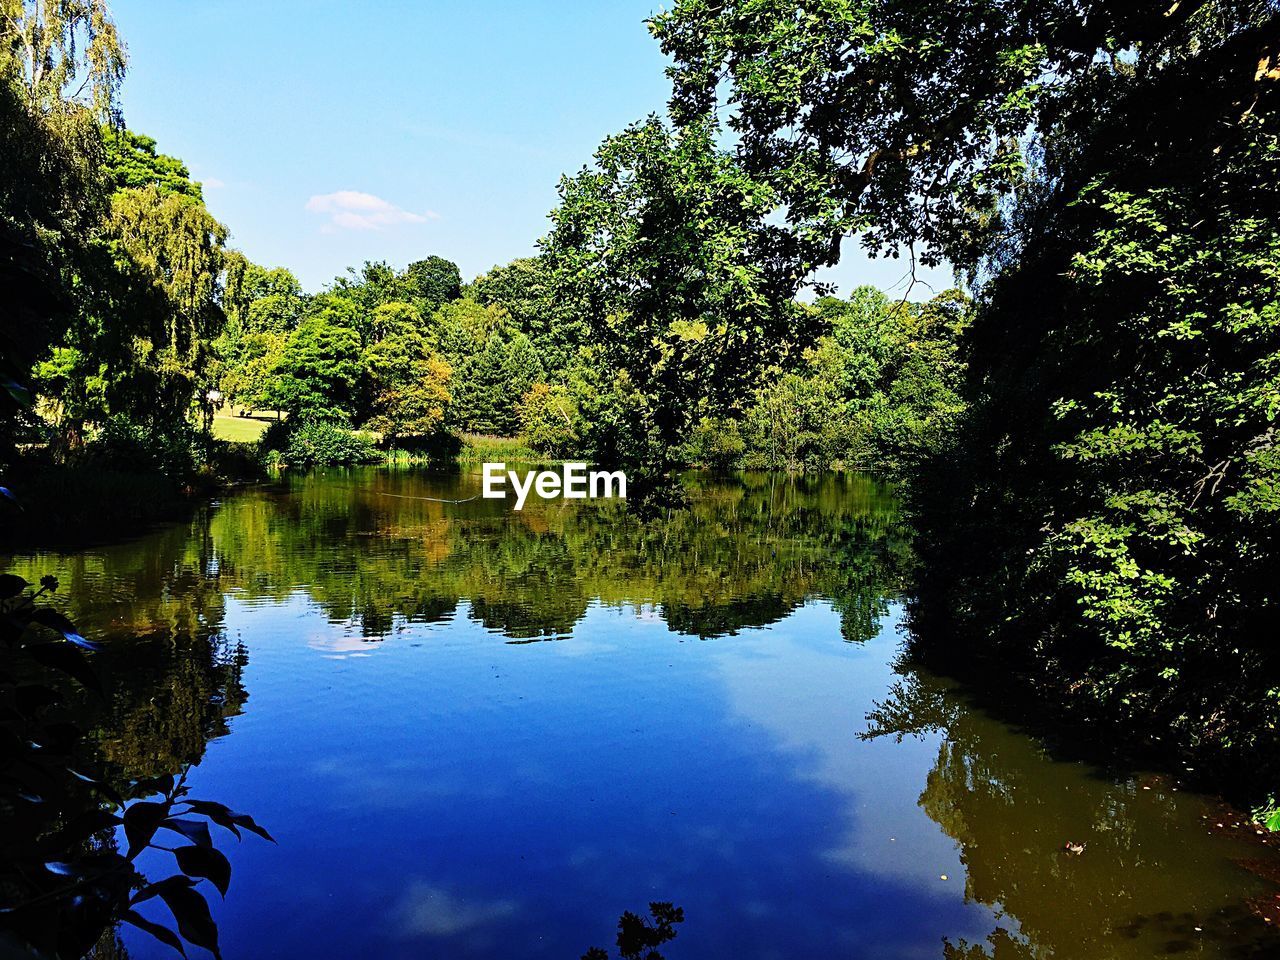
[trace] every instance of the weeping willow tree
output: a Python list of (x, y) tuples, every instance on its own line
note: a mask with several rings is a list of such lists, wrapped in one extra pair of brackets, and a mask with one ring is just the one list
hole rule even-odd
[(25, 267), (20, 272), (45, 296), (24, 339), (6, 345), (7, 371), (14, 383), (35, 386), (38, 397), (35, 432), (43, 421), (54, 425), (53, 449), (71, 457), (93, 436), (124, 442), (126, 456), (137, 459), (139, 441), (159, 444), (145, 458), (166, 469), (182, 460), (210, 383), (211, 344), (224, 322), (221, 304), (224, 274), (235, 264), (225, 249), (227, 230), (203, 207), (200, 191), (181, 162), (157, 152), (153, 141), (124, 130), (119, 93), (126, 65), (125, 49), (104, 0), (3, 1), (0, 11), (0, 69), (4, 83), (5, 111), (15, 122), (3, 142), (14, 163), (0, 178), (4, 223)]
[(126, 52), (105, 0), (0, 0), (0, 69), (21, 92), (31, 108), (46, 115), (78, 108), (88, 109), (99, 119), (117, 126), (121, 120), (119, 92), (127, 64)]

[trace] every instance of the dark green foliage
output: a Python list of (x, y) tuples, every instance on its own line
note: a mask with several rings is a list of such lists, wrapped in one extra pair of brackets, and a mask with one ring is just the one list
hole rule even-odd
[[(181, 940), (218, 954), (218, 933), (199, 883), (205, 878), (225, 897), (231, 877), (231, 864), (212, 842), (210, 822), (241, 836), (241, 829), (272, 839), (251, 817), (234, 812), (220, 803), (190, 798), (185, 773), (115, 782), (98, 772), (105, 765), (88, 739), (75, 701), (86, 695), (100, 702), (107, 696), (94, 661), (103, 645), (80, 635), (74, 624), (43, 601), (59, 587), (55, 577), (43, 577), (37, 591), (20, 576), (8, 574), (0, 578), (0, 772), (8, 784), (6, 810), (0, 829), (0, 909), (4, 917), (3, 943), (7, 951), (25, 956), (80, 957), (117, 921), (132, 924), (181, 952)], [(135, 860), (148, 851), (173, 850), (178, 872), (154, 883), (139, 870)], [(181, 938), (164, 924), (138, 913), (138, 906), (159, 897), (170, 909)], [(122, 826), (128, 846), (122, 853), (115, 839), (116, 828)], [(171, 836), (184, 838), (173, 847)]]
[(486, 274), (477, 278), (469, 288), (469, 295), (483, 305), (501, 307), (510, 317), (515, 327), (529, 337), (537, 352), (545, 374), (552, 380), (564, 378), (575, 361), (578, 349), (589, 342), (589, 332), (584, 318), (556, 295), (552, 271), (546, 257), (516, 259), (506, 266), (496, 266)]
[[(663, 960), (663, 955), (656, 949), (677, 937), (676, 925), (684, 922), (684, 910), (668, 902), (655, 902), (648, 904), (651, 920), (626, 911), (618, 921), (617, 949), (620, 960)], [(608, 951), (594, 946), (584, 954), (582, 960), (608, 960)]]
[(692, 438), (687, 446), (686, 458), (692, 463), (716, 471), (728, 470), (741, 464), (746, 448), (738, 422), (725, 418), (704, 418), (695, 427)]
[[(831, 0), (819, 13), (793, 0), (684, 0), (652, 24), (674, 64), (674, 114), (692, 130), (726, 100), (744, 169), (779, 192), (794, 235), (837, 238), (852, 230), (883, 253), (899, 242), (927, 260), (945, 257), (972, 270), (981, 294), (966, 344), (968, 414), (952, 437), (932, 416), (951, 407), (950, 397), (910, 388), (918, 365), (901, 364), (886, 395), (923, 397), (923, 409), (889, 417), (881, 434), (924, 437), (919, 453), (942, 441), (942, 456), (912, 456), (925, 580), (915, 610), (918, 648), (1025, 674), (1053, 692), (1047, 699), (1159, 733), (1165, 745), (1227, 759), (1271, 790), (1277, 779), (1280, 672), (1272, 642), (1277, 572), (1275, 435), (1277, 360), (1277, 88), (1280, 83), (1280, 12), (1270, 3), (965, 3)], [(885, 412), (872, 406), (858, 412), (879, 422)]]
[(331, 288), (333, 294), (356, 305), (360, 315), (360, 327), (363, 334), (373, 312), (380, 305), (396, 301), (409, 302), (423, 316), (428, 316), (438, 308), (461, 296), (461, 279), (456, 264), (435, 255), (409, 265), (404, 271), (398, 272), (385, 262), (367, 262), (358, 270), (349, 267), (347, 276), (337, 278)]
[(502, 308), (496, 306), (484, 307), (473, 300), (465, 299), (445, 307), (435, 317), (441, 351), (453, 370), (449, 422), (458, 430), (512, 436), (520, 429), (516, 406), (533, 385), (543, 380), (544, 372), (536, 351), (528, 337), (514, 328), (510, 318)]
[(341, 301), (327, 303), (318, 312), (307, 317), (289, 337), (279, 361), (274, 380), (264, 398), (267, 405), (286, 411), (292, 418), (348, 421), (355, 407), (357, 386), (363, 371), (361, 360), (361, 338), (354, 325), (354, 310)]
[(408, 300), (423, 316), (427, 316), (446, 303), (461, 297), (461, 277), (457, 264), (438, 256), (431, 256), (426, 259), (410, 263), (402, 275), (400, 286), (404, 299)]
[(325, 420), (311, 420), (293, 424), (287, 422), (272, 426), (262, 440), (263, 448), (280, 450), (283, 461), (290, 466), (304, 469), (313, 466), (352, 465), (375, 462), (380, 459), (380, 454), (370, 437)]
[(154, 186), (163, 195), (178, 194), (187, 196), (197, 201), (203, 200), (200, 184), (191, 180), (187, 166), (180, 159), (157, 152), (155, 139), (125, 129), (115, 130), (109, 128), (104, 131), (105, 159), (105, 173), (113, 189), (137, 189)]
[[(1010, 265), (992, 285), (974, 328), (971, 389), (979, 402), (959, 447), (928, 469), (950, 488), (923, 477), (921, 508), (940, 513), (929, 529), (927, 607), (947, 604), (977, 648), (1025, 665), (1028, 655), (1072, 681), (1076, 704), (1168, 733), (1184, 747), (1256, 762), (1274, 755), (1280, 668), (1270, 636), (1275, 620), (1272, 586), (1280, 575), (1280, 544), (1276, 540), (1280, 463), (1273, 453), (1280, 346), (1280, 191), (1275, 173), (1280, 159), (1274, 115), (1261, 114), (1225, 139), (1188, 133), (1175, 152), (1158, 159), (1117, 143), (1109, 165), (1065, 206), (1052, 208), (1053, 232)], [(1018, 614), (1008, 625), (992, 611), (987, 583), (1002, 583), (1000, 602)], [(988, 344), (1000, 342), (1002, 365), (994, 365)], [(963, 567), (951, 558), (959, 541), (966, 545)], [(1029, 651), (1021, 637), (1039, 638)]]
[(892, 300), (873, 287), (859, 287), (847, 302), (833, 297), (820, 298), (814, 308), (827, 332), (804, 356), (801, 368), (783, 375), (759, 390), (743, 421), (748, 466), (795, 470), (822, 470), (836, 466), (874, 469), (897, 475), (921, 457), (938, 449), (965, 407), (958, 393), (962, 371), (958, 345), (966, 320), (968, 298), (954, 289), (921, 304)]
[(555, 457), (564, 457), (574, 454), (579, 446), (581, 423), (576, 400), (567, 388), (562, 385), (553, 386), (540, 383), (533, 385), (520, 402), (517, 409), (521, 438), (539, 453)]
[(778, 194), (749, 175), (716, 145), (717, 129), (708, 122), (675, 132), (655, 117), (606, 140), (597, 151), (594, 165), (560, 183), (561, 204), (551, 215), (555, 227), (541, 245), (554, 275), (556, 295), (588, 324), (596, 351), (592, 362), (605, 364), (625, 378), (625, 391), (653, 445), (638, 449), (630, 441), (608, 444), (610, 454), (642, 457), (638, 462), (665, 470), (700, 418), (724, 414), (747, 396), (763, 370), (785, 358), (810, 330), (809, 316), (792, 299), (808, 269), (797, 271), (787, 255), (800, 249), (768, 218), (777, 208)]

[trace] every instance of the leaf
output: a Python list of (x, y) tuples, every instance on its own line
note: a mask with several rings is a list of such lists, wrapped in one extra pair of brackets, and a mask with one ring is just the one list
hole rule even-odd
[(207, 902), (201, 893), (190, 887), (183, 887), (175, 884), (160, 891), (159, 895), (169, 907), (177, 921), (179, 933), (190, 943), (207, 949), (221, 960), (218, 944), (218, 930), (210, 914)]
[(81, 652), (75, 648), (56, 643), (40, 643), (27, 646), (24, 649), (32, 659), (47, 666), (58, 670), (78, 681), (89, 690), (102, 694), (102, 686), (97, 674)]
[(180, 834), (189, 840), (203, 847), (212, 848), (213, 846), (208, 827), (205, 822), (196, 820), (171, 817), (160, 823), (160, 827), (166, 828)]
[(200, 877), (209, 879), (225, 899), (231, 878), (231, 867), (227, 858), (215, 848), (198, 846), (179, 847), (174, 851), (178, 866), (189, 877)]
[(123, 798), (110, 785), (103, 781), (79, 772), (70, 767), (66, 767), (67, 772), (77, 779), (93, 786), (101, 793), (118, 806), (123, 806)]
[(145, 801), (139, 801), (130, 805), (124, 813), (123, 820), (126, 836), (129, 842), (129, 857), (131, 858), (149, 845), (161, 823), (168, 815), (170, 808), (168, 804)]
[(4, 574), (0, 576), (0, 599), (7, 599), (19, 594), (30, 584), (23, 578), (13, 574)]
[(56, 611), (49, 608), (37, 608), (31, 615), (32, 622), (37, 623), (61, 633), (64, 638), (70, 642), (87, 650), (96, 651), (101, 650), (101, 644), (86, 639), (80, 635), (73, 623), (64, 616)]
[(31, 406), (31, 392), (29, 388), (8, 377), (4, 377), (0, 382), (0, 384), (9, 395), (16, 403), (25, 408)]
[(179, 937), (172, 931), (161, 924), (150, 921), (133, 910), (127, 910), (120, 916), (123, 921), (135, 926), (176, 950), (185, 957), (185, 950)]
[(232, 819), (234, 823), (274, 843), (276, 842), (272, 836), (262, 827), (257, 824), (252, 817), (246, 814), (233, 814)]
[(130, 901), (130, 905), (136, 905), (160, 895), (166, 890), (173, 887), (191, 887), (196, 882), (180, 873), (148, 885), (133, 895)]
[(187, 800), (182, 801), (190, 806), (189, 812), (203, 815), (216, 824), (232, 832), (239, 840), (242, 836), (234, 821), (232, 812), (224, 805), (216, 802), (196, 800)]
[(167, 795), (173, 791), (174, 779), (171, 774), (159, 777), (143, 778), (132, 782), (128, 792), (130, 797), (142, 797), (160, 794)]
[(59, 842), (72, 846), (77, 846), (86, 839), (104, 830), (120, 825), (123, 821), (120, 817), (106, 810), (96, 809), (77, 816), (58, 832), (57, 838)]

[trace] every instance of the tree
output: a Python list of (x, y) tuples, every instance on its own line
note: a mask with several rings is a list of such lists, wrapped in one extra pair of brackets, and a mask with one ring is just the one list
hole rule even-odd
[(238, 342), (235, 355), (225, 362), (218, 387), (228, 403), (237, 403), (250, 410), (265, 408), (275, 394), (274, 384), (288, 341), (287, 334), (269, 331), (244, 334)]
[(964, 345), (966, 415), (954, 440), (914, 475), (923, 578), (914, 607), (919, 649), (1021, 670), (1049, 702), (1158, 732), (1163, 741), (1244, 774), (1244, 796), (1275, 792), (1280, 664), (1267, 635), (1274, 613), (1269, 586), (1280, 573), (1276, 527), (1275, 378), (1280, 350), (1276, 272), (1280, 194), (1273, 168), (1280, 151), (1280, 13), (1273, 4), (1205, 0), (1183, 3), (828, 2), (819, 9), (795, 2), (685, 0), (652, 22), (665, 50), (675, 58), (673, 111), (692, 127), (709, 111), (727, 110), (744, 167), (779, 191), (795, 235), (827, 235), (833, 261), (842, 235), (858, 230), (875, 251), (907, 243), (926, 261), (945, 257), (969, 270), (980, 295)]
[[(1021, 2), (929, 0), (826, 0), (817, 9), (794, 0), (684, 0), (649, 22), (665, 53), (674, 59), (671, 110), (678, 123), (693, 128), (717, 110), (728, 113), (745, 169), (777, 189), (795, 235), (827, 238), (826, 262), (838, 261), (841, 238), (857, 232), (873, 252), (909, 247), (925, 262), (976, 266), (984, 240), (1000, 224), (996, 202), (1021, 182), (1027, 167), (1026, 134), (1041, 133), (1079, 113), (1105, 113), (1119, 90), (1212, 53), (1213, 68), (1243, 112), (1253, 95), (1260, 63), (1275, 62), (1276, 13), (1269, 5), (1198, 0), (1172, 6), (1155, 2)], [(1205, 102), (1204, 91), (1187, 90), (1191, 104)]]
[(162, 195), (179, 194), (203, 202), (200, 184), (191, 180), (187, 166), (180, 159), (157, 152), (155, 139), (122, 128), (117, 130), (108, 128), (104, 133), (105, 159), (105, 171), (113, 189), (139, 189), (153, 185)]
[(536, 383), (526, 393), (517, 407), (521, 436), (530, 447), (541, 453), (554, 456), (566, 456), (577, 452), (576, 445), (579, 439), (579, 413), (576, 401), (566, 386)]
[(73, 454), (86, 441), (86, 427), (116, 418), (129, 421), (163, 445), (191, 433), (191, 415), (203, 405), (213, 377), (211, 343), (225, 320), (220, 305), (226, 231), (199, 202), (180, 194), (163, 195), (154, 187), (116, 191), (103, 235), (87, 246), (75, 292), (75, 313), (52, 361), (37, 368), (39, 390), (51, 401), (59, 432), (59, 449), (63, 455)]
[(351, 312), (334, 305), (329, 305), (306, 317), (288, 339), (278, 366), (279, 377), (266, 398), (273, 406), (288, 412), (291, 418), (300, 421), (312, 419), (344, 422), (350, 420), (355, 413), (357, 388), (362, 372), (360, 335), (351, 323)]
[(447, 362), (431, 350), (425, 338), (414, 328), (405, 326), (389, 334), (365, 352), (364, 361), (372, 389), (372, 414), (367, 422), (368, 428), (380, 431), (389, 439), (429, 437), (441, 428), (450, 400), (449, 388), (451, 369)]
[(807, 271), (799, 272), (779, 254), (795, 247), (768, 219), (779, 201), (773, 189), (750, 177), (715, 145), (715, 127), (705, 124), (674, 132), (655, 117), (606, 140), (596, 153), (595, 166), (560, 182), (560, 206), (552, 213), (553, 229), (541, 245), (556, 277), (557, 295), (587, 322), (605, 361), (624, 372), (643, 405), (647, 433), (653, 438), (643, 459), (663, 470), (698, 419), (730, 409), (750, 392), (756, 373), (781, 360), (805, 334), (806, 314), (791, 300)]
[(516, 327), (531, 339), (547, 377), (564, 377), (574, 361), (578, 349), (588, 341), (589, 333), (585, 320), (556, 294), (552, 269), (547, 257), (520, 258), (504, 266), (497, 266), (475, 280), (469, 288), (469, 295), (481, 304), (499, 306), (509, 314)]
[(70, 108), (83, 107), (114, 126), (120, 122), (118, 96), (126, 65), (125, 52), (105, 0), (4, 0), (0, 29), (0, 72), (13, 81), (33, 110), (39, 114), (64, 113)]
[(431, 256), (409, 264), (401, 277), (400, 287), (403, 297), (409, 300), (422, 315), (427, 316), (443, 305), (461, 297), (461, 278), (459, 269), (455, 263), (438, 256)]

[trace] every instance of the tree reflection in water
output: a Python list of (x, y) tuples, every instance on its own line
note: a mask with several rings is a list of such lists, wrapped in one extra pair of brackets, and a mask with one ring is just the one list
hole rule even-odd
[[(992, 907), (1002, 922), (985, 943), (947, 942), (942, 953), (947, 960), (1136, 957), (1180, 954), (1243, 957), (1274, 957), (1278, 944), (1272, 924), (1279, 887), (1250, 870), (1249, 849), (1274, 869), (1277, 862), (1265, 839), (1236, 813), (1182, 792), (1169, 778), (1153, 775), (1104, 775), (1085, 764), (1055, 759), (1042, 743), (967, 704), (949, 682), (903, 665), (903, 678), (870, 716), (864, 739), (942, 734), (937, 757), (917, 803), (958, 844), (965, 869), (965, 898)], [(1224, 897), (1223, 891), (1238, 891), (1249, 899)]]
[[(838, 610), (843, 638), (854, 645), (875, 637), (910, 568), (907, 533), (890, 492), (864, 477), (688, 479), (682, 507), (652, 507), (639, 515), (621, 503), (530, 502), (520, 514), (493, 500), (450, 505), (429, 499), (467, 497), (469, 478), (438, 478), (402, 469), (298, 475), (239, 493), (193, 519), (136, 541), (70, 555), (24, 557), (7, 569), (33, 580), (53, 563), (65, 585), (66, 613), (108, 643), (97, 658), (110, 695), (105, 701), (78, 694), (71, 702), (98, 764), (114, 784), (173, 774), (201, 761), (211, 740), (229, 732), (228, 719), (253, 706), (242, 680), (249, 654), (226, 624), (228, 606), (278, 605), (305, 594), (305, 604), (340, 628), (325, 637), (355, 644), (393, 643), (410, 626), (467, 617), (493, 632), (495, 642), (538, 643), (567, 637), (598, 606), (627, 609), (692, 639), (729, 638), (749, 628), (780, 622), (819, 597)], [(1259, 913), (1276, 888), (1235, 863), (1250, 856), (1234, 820), (1200, 821), (1205, 805), (1156, 777), (1097, 775), (1090, 767), (1053, 760), (1037, 742), (974, 709), (943, 681), (904, 667), (900, 682), (872, 717), (867, 738), (928, 734), (939, 742), (918, 803), (963, 853), (965, 898), (988, 906), (999, 922), (986, 943), (946, 942), (938, 950), (945, 958), (1136, 958), (1180, 951), (1217, 957), (1261, 955), (1274, 944)], [(102, 958), (122, 955), (110, 934), (98, 947)], [(1085, 846), (1078, 856), (1062, 849), (1068, 841)]]

